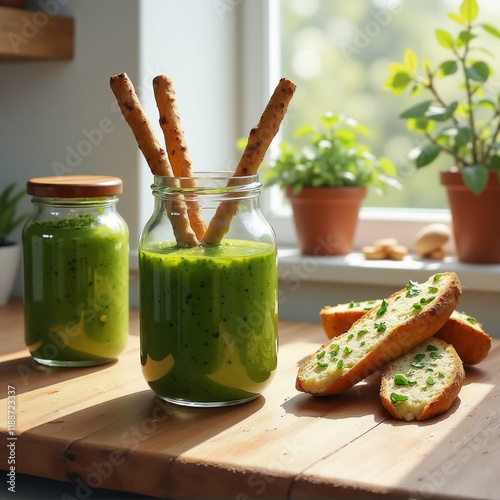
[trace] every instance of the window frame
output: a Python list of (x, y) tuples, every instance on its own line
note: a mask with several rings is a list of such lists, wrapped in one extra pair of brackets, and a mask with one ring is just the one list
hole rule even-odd
[[(255, 122), (255, 109), (263, 109), (276, 83), (282, 75), (280, 73), (279, 47), (280, 39), (278, 26), (279, 0), (242, 1), (241, 44), (242, 49), (241, 66), (243, 94), (242, 119), (245, 124)], [(363, 207), (360, 212), (359, 222), (355, 237), (354, 246), (358, 250), (361, 246), (372, 244), (376, 238), (396, 237), (398, 242), (411, 248), (416, 233), (425, 225), (436, 222), (450, 224), (451, 217), (448, 209), (404, 209)], [(297, 247), (297, 242), (293, 222), (291, 208), (283, 203), (284, 195), (278, 187), (264, 189), (261, 198), (261, 207), (264, 214), (276, 232), (280, 246), (287, 247)], [(447, 250), (454, 253), (453, 242)], [(279, 143), (279, 133), (272, 147)]]

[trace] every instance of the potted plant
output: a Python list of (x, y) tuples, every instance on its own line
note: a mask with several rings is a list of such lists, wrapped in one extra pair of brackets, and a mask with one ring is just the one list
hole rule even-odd
[[(500, 263), (500, 231), (491, 229), (490, 223), (500, 219), (500, 93), (497, 85), (490, 85), (493, 75), (492, 67), (484, 58), (493, 56), (486, 48), (478, 43), (480, 35), (485, 35), (500, 39), (500, 29), (490, 24), (478, 22), (479, 7), (476, 0), (463, 0), (457, 12), (448, 13), (448, 17), (458, 25), (457, 35), (442, 29), (435, 29), (436, 42), (449, 52), (449, 57), (434, 67), (426, 60), (421, 61), (421, 73), (417, 70), (419, 63), (414, 50), (405, 51), (403, 63), (390, 64), (390, 74), (384, 86), (396, 96), (408, 89), (414, 97), (425, 95), (419, 102), (402, 112), (400, 117), (406, 120), (408, 128), (422, 136), (422, 143), (410, 152), (410, 158), (418, 169), (427, 166), (440, 156), (448, 156), (451, 169), (441, 172), (441, 182), (447, 188), (458, 259), (467, 262)], [(454, 78), (461, 98), (453, 99), (445, 96), (439, 85), (445, 79)]]
[(266, 168), (263, 178), (265, 186), (277, 185), (284, 190), (291, 203), (301, 253), (308, 255), (342, 255), (350, 252), (358, 219), (360, 206), (366, 195), (367, 187), (372, 186), (379, 192), (384, 192), (389, 185), (400, 186), (395, 177), (397, 171), (395, 165), (386, 158), (377, 159), (371, 152), (368, 146), (358, 142), (358, 137), (369, 133), (366, 127), (352, 119), (338, 114), (326, 113), (320, 117), (320, 130), (311, 125), (305, 125), (295, 132), (294, 137), (297, 141), (307, 139), (306, 145), (300, 146), (296, 143), (283, 142), (279, 145), (278, 154)]
[(26, 219), (27, 215), (16, 215), (18, 204), (25, 194), (24, 190), (15, 191), (16, 183), (11, 183), (4, 190), (0, 192), (0, 307), (5, 305), (9, 299), (16, 275), (19, 264), (20, 252), (21, 245), (9, 239), (12, 232)]

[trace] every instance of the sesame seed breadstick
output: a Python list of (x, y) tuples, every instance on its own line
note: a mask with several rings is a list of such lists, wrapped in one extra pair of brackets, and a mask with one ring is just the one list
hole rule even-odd
[[(176, 102), (175, 91), (171, 79), (165, 75), (158, 75), (153, 80), (153, 85), (155, 97), (160, 116), (159, 121), (164, 137), (169, 159), (172, 166), (173, 172), (176, 177), (185, 177), (183, 184), (188, 187), (193, 187), (197, 184), (195, 180), (189, 180), (192, 176), (192, 165), (184, 135)], [(187, 203), (188, 214), (191, 226), (198, 238), (202, 237), (206, 230), (206, 226), (203, 220), (200, 205), (195, 201)]]
[[(125, 72), (111, 76), (110, 81), (111, 88), (117, 100), (123, 115), (133, 133), (139, 148), (143, 154), (153, 174), (159, 176), (173, 176), (173, 172), (166, 153), (155, 136), (150, 123), (143, 110), (132, 83)], [(177, 243), (180, 247), (190, 247), (198, 245), (198, 241), (194, 232), (190, 226), (185, 203), (174, 199), (167, 208), (167, 213), (172, 224), (174, 233)]]
[[(281, 123), (287, 111), (288, 105), (294, 94), (296, 86), (292, 81), (282, 78), (275, 89), (263, 113), (257, 126), (250, 131), (247, 144), (233, 176), (234, 177), (255, 175), (271, 143), (278, 131)], [(231, 221), (238, 209), (239, 201), (228, 201), (220, 204), (215, 214), (209, 224), (208, 228), (201, 241), (205, 244), (216, 245), (220, 242), (229, 229)]]
[(279, 82), (265, 109), (257, 126), (252, 129), (249, 134), (248, 141), (234, 175), (238, 176), (243, 175), (255, 175), (271, 143), (278, 131), (282, 121), (287, 111), (288, 105), (294, 94), (296, 86), (293, 82), (283, 77)]

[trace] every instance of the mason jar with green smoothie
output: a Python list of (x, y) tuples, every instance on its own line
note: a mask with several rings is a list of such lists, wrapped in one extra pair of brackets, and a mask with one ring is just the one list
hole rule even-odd
[(116, 209), (123, 182), (115, 176), (66, 176), (33, 178), (28, 181), (26, 192), (32, 196), (34, 211), (23, 230), (25, 341), (32, 356), (39, 364), (64, 367), (97, 365), (115, 360), (125, 347), (128, 338), (129, 318), (128, 227)]
[[(156, 394), (167, 401), (190, 406), (220, 406), (238, 404), (257, 398), (272, 379), (277, 366), (277, 290), (276, 241), (274, 232), (261, 213), (259, 203), (261, 184), (257, 175), (232, 178), (225, 172), (210, 172), (187, 178), (156, 176), (152, 188), (155, 201), (154, 213), (144, 228), (139, 244), (141, 362), (145, 379)], [(191, 245), (180, 239), (178, 219), (185, 213), (198, 215), (200, 225), (217, 219), (226, 225), (223, 238)]]

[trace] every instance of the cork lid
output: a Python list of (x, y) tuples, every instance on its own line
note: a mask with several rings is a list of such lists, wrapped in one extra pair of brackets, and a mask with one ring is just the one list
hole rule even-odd
[(122, 193), (123, 189), (123, 184), (120, 178), (111, 176), (93, 175), (70, 175), (66, 176), (52, 176), (33, 178), (28, 181), (27, 186), (27, 193), (36, 197), (49, 198), (89, 198), (118, 195)]

